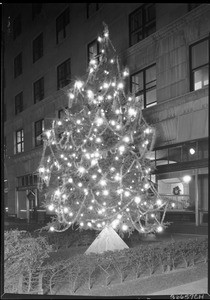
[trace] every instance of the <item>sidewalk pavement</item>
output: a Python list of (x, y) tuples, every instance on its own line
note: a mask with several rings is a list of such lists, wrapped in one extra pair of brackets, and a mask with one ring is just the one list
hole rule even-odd
[(150, 294), (147, 295), (169, 295), (192, 294), (207, 294), (208, 290), (208, 281), (207, 277), (203, 278), (203, 279), (186, 284), (181, 285), (177, 286), (167, 289), (157, 292)]

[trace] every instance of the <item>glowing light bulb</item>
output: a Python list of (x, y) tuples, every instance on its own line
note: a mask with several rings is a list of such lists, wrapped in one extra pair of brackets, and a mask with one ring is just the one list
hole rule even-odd
[(85, 174), (85, 170), (86, 171), (84, 167), (80, 166), (78, 169), (79, 172), (83, 174), (84, 172)]
[(73, 181), (72, 177), (71, 179), (70, 177), (68, 180), (69, 183), (72, 183)]
[(125, 231), (128, 229), (128, 226), (125, 224), (122, 225), (122, 230)]
[(55, 229), (52, 225), (50, 228), (50, 232), (51, 230), (53, 232)]
[(183, 181), (186, 183), (189, 183), (191, 180), (191, 176), (187, 175), (183, 177)]
[(110, 62), (112, 65), (114, 63), (114, 59), (111, 59)]
[(140, 203), (141, 199), (141, 198), (137, 196), (137, 197), (134, 198), (134, 200), (138, 205)]
[(161, 205), (162, 204), (162, 200), (160, 199), (159, 199), (156, 201), (157, 205)]
[(79, 187), (82, 187), (82, 183), (80, 181), (78, 184)]
[(128, 101), (132, 101), (132, 97), (128, 97)]
[(194, 148), (190, 148), (189, 152), (190, 152), (191, 155), (194, 155), (195, 153), (195, 149)]
[(89, 206), (89, 209), (92, 210), (93, 208), (93, 206)]
[(126, 135), (123, 139), (124, 142), (129, 142), (130, 140), (131, 139), (127, 136)]
[(97, 177), (96, 173), (95, 175), (94, 173), (92, 176), (93, 179), (96, 179)]
[(100, 42), (102, 41), (102, 38), (99, 36), (97, 40)]
[(125, 193), (124, 193), (126, 197), (130, 196), (130, 192), (129, 191), (125, 191)]
[(125, 146), (123, 145), (122, 144), (119, 148), (120, 153), (121, 152), (124, 152), (125, 150)]
[(56, 190), (55, 193), (56, 196), (60, 196), (61, 194), (60, 190)]
[(58, 125), (62, 125), (62, 122), (60, 121), (57, 122)]
[(149, 188), (149, 184), (147, 182), (144, 186), (145, 189), (148, 189)]
[(64, 207), (64, 213), (68, 213), (68, 208), (66, 207)]
[(42, 173), (46, 170), (45, 169), (44, 167), (40, 167), (39, 170), (40, 173)]
[(105, 180), (101, 180), (100, 183), (100, 185), (105, 186), (107, 184)]
[(100, 143), (102, 141), (100, 137), (97, 137), (96, 140), (97, 143)]
[(116, 219), (111, 223), (113, 228), (116, 228), (119, 223), (119, 221), (120, 220)]
[(157, 232), (162, 232), (163, 230), (162, 226), (160, 226), (157, 228)]
[(110, 124), (114, 126), (116, 124), (115, 120), (111, 120), (110, 123)]
[(76, 122), (77, 124), (81, 124), (81, 120), (79, 118)]
[(124, 78), (125, 77), (129, 76), (129, 72), (128, 69), (125, 69), (123, 73)]
[(135, 109), (133, 108), (129, 108), (128, 110), (128, 114), (131, 116), (136, 116), (137, 113)]
[(48, 209), (51, 211), (55, 210), (54, 209), (54, 205), (52, 204), (48, 206)]
[(103, 85), (103, 87), (107, 89), (109, 86), (109, 84), (105, 82)]
[(91, 59), (90, 62), (91, 65), (96, 65), (97, 63), (98, 62), (94, 59)]
[(90, 227), (92, 227), (92, 224), (89, 222), (86, 224)]
[(99, 101), (102, 101), (103, 100), (103, 96), (99, 95), (98, 98)]
[(118, 131), (121, 127), (122, 126), (118, 124), (116, 127), (116, 128)]
[(84, 225), (83, 221), (82, 223), (81, 221), (80, 226), (83, 227)]
[(74, 86), (76, 87), (74, 88), (81, 89), (83, 85), (83, 82), (81, 81), (76, 81)]
[(120, 82), (117, 87), (119, 89), (123, 89), (124, 85), (122, 82)]
[(75, 97), (73, 93), (69, 93), (69, 95), (70, 99), (74, 99)]
[(88, 90), (87, 93), (88, 98), (93, 98), (94, 94), (91, 90)]
[(49, 129), (47, 132), (46, 130), (46, 135), (48, 139), (49, 139), (51, 135), (51, 131)]
[(114, 82), (113, 81), (111, 85), (114, 87), (116, 86), (116, 83)]
[(96, 122), (97, 124), (97, 126), (99, 126), (103, 124), (103, 118), (99, 118), (101, 117), (97, 118)]
[(156, 216), (152, 213), (151, 216), (153, 218)]
[(107, 196), (109, 193), (109, 191), (108, 190), (104, 190), (103, 193), (103, 195)]

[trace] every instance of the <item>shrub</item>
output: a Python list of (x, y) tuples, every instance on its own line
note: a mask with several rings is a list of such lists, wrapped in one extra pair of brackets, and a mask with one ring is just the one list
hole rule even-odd
[(10, 293), (16, 293), (31, 292), (34, 287), (33, 279), (36, 277), (39, 278), (39, 273), (41, 269), (43, 263), (45, 259), (49, 256), (48, 253), (52, 250), (51, 246), (47, 243), (45, 238), (41, 237), (33, 238), (30, 233), (23, 231), (13, 230), (5, 231), (4, 236), (5, 241), (4, 244), (4, 272), (5, 292)]

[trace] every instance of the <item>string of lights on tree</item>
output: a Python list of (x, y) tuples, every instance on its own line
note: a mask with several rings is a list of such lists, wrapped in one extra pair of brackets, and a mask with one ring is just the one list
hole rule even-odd
[[(155, 139), (155, 129), (148, 125), (142, 115), (141, 105), (132, 94), (126, 95), (124, 91), (126, 78), (130, 75), (128, 69), (120, 70), (119, 61), (116, 51), (110, 40), (107, 26), (105, 25), (103, 35), (98, 37), (101, 48), (100, 54), (90, 60), (86, 81), (76, 80), (69, 92), (69, 102), (68, 107), (65, 111), (63, 118), (53, 120), (52, 127), (43, 133), (43, 152), (39, 167), (39, 189), (45, 192), (45, 207), (56, 215), (49, 225), (50, 230), (61, 232), (76, 224), (82, 229), (102, 230), (106, 226), (111, 226), (121, 233), (126, 231), (130, 233), (135, 229), (142, 233), (161, 232), (165, 226), (163, 222), (167, 206), (166, 200), (161, 199), (150, 177), (152, 169), (150, 160), (146, 158), (153, 147)], [(72, 105), (77, 105), (82, 108), (76, 113), (71, 112)], [(160, 209), (162, 213), (160, 218)]]

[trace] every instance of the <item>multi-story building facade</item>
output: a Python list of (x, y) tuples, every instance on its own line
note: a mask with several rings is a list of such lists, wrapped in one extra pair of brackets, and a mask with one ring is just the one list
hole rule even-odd
[(68, 106), (68, 89), (77, 79), (85, 75), (90, 58), (100, 53), (97, 37), (103, 30), (103, 21), (108, 25), (111, 39), (119, 55), (121, 64), (129, 68), (130, 76), (126, 84), (127, 91), (133, 93), (141, 101), (145, 119), (156, 127), (157, 136), (153, 152), (150, 157), (156, 168), (150, 178), (156, 182), (160, 194), (171, 200), (166, 219), (175, 223), (190, 224), (195, 233), (207, 223), (208, 211), (208, 128), (210, 40), (210, 8), (209, 4), (176, 3), (35, 3), (25, 4), (5, 4), (3, 9), (4, 27), (4, 57), (3, 61), (4, 87), (4, 135), (5, 165), (5, 203), (9, 214), (14, 214), (19, 218), (25, 218), (32, 221), (36, 215), (40, 221), (45, 211), (41, 206), (42, 200), (37, 188), (37, 170), (42, 154), (42, 141), (39, 135), (51, 124), (52, 118), (59, 118), (63, 108)]

